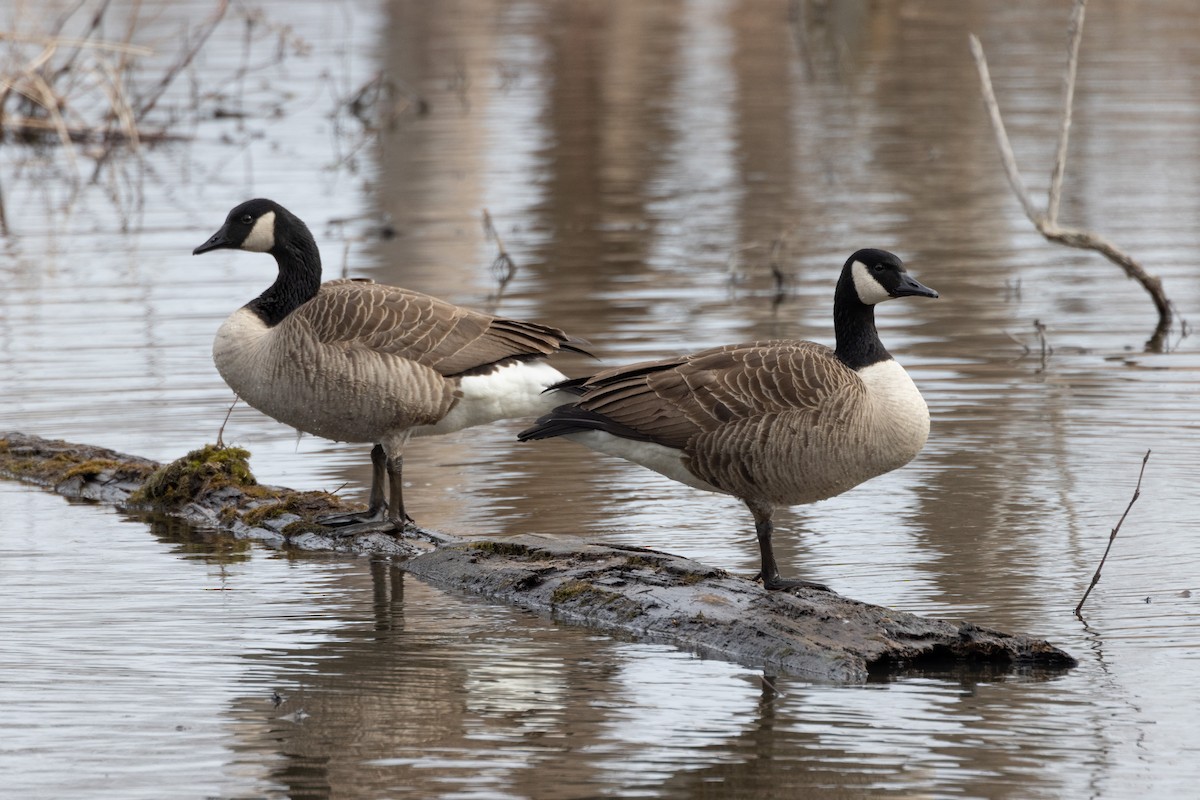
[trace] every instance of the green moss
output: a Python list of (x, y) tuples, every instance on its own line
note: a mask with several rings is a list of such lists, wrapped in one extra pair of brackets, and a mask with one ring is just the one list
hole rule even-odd
[(258, 526), (267, 520), (290, 514), (298, 515), (304, 522), (311, 523), (316, 530), (324, 527), (312, 522), (317, 515), (348, 510), (343, 502), (336, 496), (326, 492), (311, 491), (309, 492), (288, 492), (283, 494), (275, 493), (276, 500), (262, 504), (241, 514), (241, 521), (252, 528)]
[(560, 585), (551, 594), (552, 605), (570, 604), (578, 607), (586, 603), (591, 608), (603, 608), (627, 621), (635, 619), (643, 613), (642, 607), (636, 602), (618, 593), (607, 591), (582, 580), (569, 580)]
[(488, 540), (469, 543), (468, 548), (472, 550), (502, 556), (527, 556), (531, 554), (531, 547), (512, 542)]
[(286, 537), (294, 537), (302, 534), (311, 532), (318, 533), (328, 533), (330, 528), (308, 520), (297, 520), (290, 523), (283, 528), (281, 532)]
[[(95, 448), (58, 441), (50, 442), (39, 440), (31, 445), (22, 445), (6, 438), (0, 440), (0, 472), (17, 479), (54, 487), (71, 478), (80, 478), (87, 482), (103, 475), (119, 480), (141, 482), (153, 471), (153, 466), (142, 459), (125, 459), (116, 454)], [(102, 457), (96, 453), (106, 453)]]
[(260, 526), (266, 519), (273, 519), (283, 515), (289, 513), (289, 500), (283, 500), (263, 504), (242, 513), (241, 518), (242, 522), (251, 527)]
[(230, 486), (241, 488), (256, 487), (257, 483), (248, 465), (249, 452), (241, 448), (207, 445), (156, 470), (130, 498), (130, 503), (150, 505), (167, 508), (179, 508), (209, 493)]
[(20, 450), (14, 451), (7, 440), (0, 440), (0, 470), (20, 479), (44, 483), (59, 483), (69, 470), (78, 465), (85, 460), (79, 455), (65, 450), (48, 457), (39, 454), (29, 455), (23, 454)]
[(142, 480), (152, 474), (154, 469), (146, 463), (97, 458), (79, 462), (68, 469), (62, 476), (63, 480), (78, 476), (86, 480), (93, 478), (105, 472), (110, 472), (114, 475)]
[(563, 604), (587, 595), (608, 594), (601, 592), (587, 582), (579, 580), (571, 580), (563, 583), (552, 592), (551, 597), (552, 604)]
[(240, 518), (240, 514), (238, 510), (235, 506), (229, 505), (221, 508), (218, 514), (218, 521), (225, 527), (229, 527)]

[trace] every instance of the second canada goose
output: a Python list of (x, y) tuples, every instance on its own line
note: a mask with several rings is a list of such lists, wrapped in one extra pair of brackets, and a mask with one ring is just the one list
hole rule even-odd
[(695, 488), (729, 494), (742, 500), (753, 514), (761, 559), (761, 578), (768, 589), (816, 584), (781, 579), (772, 548), (773, 512), (776, 507), (810, 503), (835, 496), (867, 480), (907, 464), (922, 449), (929, 431), (928, 408), (916, 386), (879, 340), (874, 318), (876, 304), (899, 296), (939, 296), (907, 274), (899, 258), (884, 250), (862, 249), (845, 261), (834, 295), (835, 350), (809, 341), (775, 340), (717, 347), (684, 357), (639, 363), (603, 371), (592, 377), (568, 381), (557, 388), (575, 393), (579, 399), (551, 411), (518, 436), (522, 441), (563, 436), (601, 452), (622, 457)]
[[(260, 295), (233, 313), (218, 330), (213, 347), (214, 364), (228, 385), (252, 407), (298, 430), (336, 441), (372, 443), (373, 480), (366, 517), (324, 520), (328, 523), (372, 523), (343, 529), (352, 533), (368, 529), (398, 530), (407, 521), (402, 492), (402, 450), (409, 437), (447, 433), (480, 424), (544, 412), (563, 399), (544, 390), (567, 377), (544, 360), (562, 349), (587, 354), (584, 343), (553, 327), (497, 317), (468, 309), (414, 291), (358, 279), (321, 282), (321, 261), (315, 240), (303, 221), (272, 200), (254, 199), (233, 207), (219, 231), (194, 250), (194, 255), (225, 248), (272, 254), (278, 266), (276, 281)], [(388, 479), (390, 500), (384, 496), (384, 476)]]

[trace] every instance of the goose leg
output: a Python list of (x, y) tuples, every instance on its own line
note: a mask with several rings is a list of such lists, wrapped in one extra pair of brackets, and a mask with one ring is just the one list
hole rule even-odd
[(371, 450), (372, 472), (372, 482), (367, 513), (367, 517), (373, 519), (382, 517), (386, 509), (386, 501), (383, 486), (386, 463), (386, 457), (385, 452), (381, 444), (375, 444)]
[(761, 578), (765, 589), (771, 590), (802, 588), (809, 588), (827, 592), (832, 590), (826, 585), (808, 581), (781, 578), (773, 552), (771, 538), (773, 530), (773, 507), (767, 504), (745, 501), (754, 517), (756, 531), (761, 557), (761, 571), (755, 578)]
[[(389, 454), (383, 445), (378, 444), (372, 449), (373, 480), (370, 498), (369, 518), (334, 528), (329, 535), (337, 537), (346, 537), (369, 533), (390, 533), (398, 535), (404, 531), (407, 526), (416, 524), (405, 512), (403, 498), (403, 480), (402, 475), (403, 457), (398, 444), (393, 443), (394, 454)], [(389, 498), (385, 503), (383, 485), (385, 473), (387, 478)]]
[(383, 521), (387, 505), (384, 494), (384, 479), (386, 468), (386, 454), (381, 444), (375, 444), (371, 451), (372, 471), (372, 481), (367, 511), (329, 515), (317, 519), (318, 524), (336, 528), (363, 523)]
[(411, 517), (406, 513), (403, 500), (403, 484), (402, 475), (403, 457), (401, 453), (386, 458), (386, 468), (389, 480), (390, 496), (387, 518), (397, 532), (402, 531), (406, 525), (416, 525)]

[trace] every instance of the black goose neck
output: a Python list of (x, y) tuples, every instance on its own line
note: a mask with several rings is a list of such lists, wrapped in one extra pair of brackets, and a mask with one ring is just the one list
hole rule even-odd
[(859, 299), (851, 277), (847, 274), (840, 280), (835, 294), (834, 311), (834, 321), (837, 357), (851, 368), (857, 370), (893, 358), (879, 338), (875, 323), (874, 305), (862, 303)]
[(274, 283), (249, 305), (269, 326), (274, 326), (303, 304), (315, 296), (321, 284), (321, 262), (318, 248), (310, 232), (301, 220), (292, 219), (281, 225), (277, 222), (275, 246), (269, 251), (275, 258), (278, 266), (278, 274)]

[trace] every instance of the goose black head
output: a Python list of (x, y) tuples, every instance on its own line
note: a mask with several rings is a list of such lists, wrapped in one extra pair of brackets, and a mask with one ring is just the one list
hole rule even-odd
[(939, 296), (936, 291), (922, 284), (910, 276), (897, 256), (887, 251), (876, 249), (862, 249), (853, 254), (846, 263), (843, 272), (843, 281), (847, 281), (860, 303), (872, 305), (891, 299), (907, 296), (921, 296), (935, 298)]
[(194, 255), (220, 249), (239, 249), (254, 252), (272, 252), (276, 245), (277, 231), (292, 216), (282, 206), (270, 200), (260, 198), (243, 202), (230, 211), (222, 227), (204, 243), (194, 249)]

